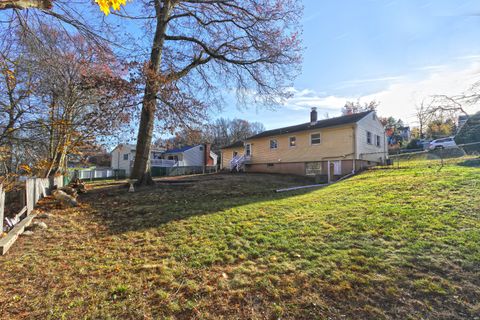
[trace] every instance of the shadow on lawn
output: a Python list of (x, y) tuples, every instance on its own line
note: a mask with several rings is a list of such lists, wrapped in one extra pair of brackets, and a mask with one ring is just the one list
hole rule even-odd
[(213, 175), (195, 176), (164, 179), (157, 181), (156, 186), (139, 188), (133, 193), (129, 193), (126, 188), (120, 189), (106, 189), (82, 196), (82, 201), (88, 203), (96, 213), (96, 219), (107, 227), (110, 232), (114, 234), (130, 231), (136, 231), (160, 226), (169, 222), (185, 219), (194, 216), (209, 214), (253, 203), (286, 198), (315, 191), (319, 188), (302, 189), (289, 192), (276, 193), (275, 189), (314, 184), (312, 180), (306, 177), (272, 174), (211, 174)]
[(459, 163), (457, 165), (461, 166), (470, 167), (480, 167), (480, 158), (476, 158), (478, 159), (469, 159)]

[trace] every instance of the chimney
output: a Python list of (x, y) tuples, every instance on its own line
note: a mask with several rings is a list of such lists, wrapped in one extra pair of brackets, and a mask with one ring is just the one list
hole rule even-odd
[(317, 120), (317, 114), (316, 107), (312, 107), (310, 115), (311, 125), (312, 125), (316, 124)]
[(213, 159), (210, 157), (211, 145), (210, 143), (205, 143), (204, 146), (204, 162), (206, 166), (212, 166), (213, 164)]

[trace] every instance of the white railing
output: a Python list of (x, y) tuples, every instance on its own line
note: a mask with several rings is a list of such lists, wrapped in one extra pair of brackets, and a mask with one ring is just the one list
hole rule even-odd
[(241, 168), (244, 163), (247, 159), (247, 157), (250, 158), (250, 156), (247, 156), (243, 155), (241, 156), (235, 156), (230, 162), (230, 170), (235, 170), (240, 171)]
[(162, 159), (154, 159), (150, 160), (151, 167), (168, 167), (181, 166), (179, 163), (183, 162), (181, 161), (170, 160)]
[(83, 170), (75, 170), (75, 177), (84, 180), (102, 179), (115, 178), (118, 174), (119, 173), (115, 172), (119, 170), (109, 169), (96, 169), (88, 170), (90, 169), (87, 169)]

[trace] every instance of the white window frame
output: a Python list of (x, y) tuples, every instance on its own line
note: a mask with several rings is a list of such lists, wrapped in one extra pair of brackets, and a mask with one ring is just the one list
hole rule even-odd
[(375, 135), (375, 143), (377, 147), (381, 147), (381, 142), (380, 135)]
[[(124, 154), (123, 155), (123, 161), (128, 161), (129, 159), (129, 155), (130, 154), (126, 153)], [(125, 158), (126, 155), (126, 160)]]
[(367, 144), (373, 145), (371, 144), (373, 144), (372, 141), (372, 132), (371, 132), (367, 130), (366, 132)]
[[(271, 139), (270, 138), (269, 143), (270, 150), (277, 150), (278, 148), (278, 140), (276, 139)], [(273, 149), (272, 146), (272, 141), (275, 141), (275, 146)]]
[[(320, 132), (314, 132), (310, 134), (310, 145), (313, 146), (320, 145), (322, 141), (321, 134)], [(313, 135), (317, 135), (318, 134), (319, 136), (319, 142), (317, 143), (312, 143), (312, 137)]]
[[(250, 143), (246, 144), (245, 145), (245, 156), (251, 156), (252, 154), (252, 148)], [(248, 153), (247, 151), (248, 149)]]
[[(294, 148), (298, 145), (297, 144), (296, 136), (292, 136), (288, 137), (288, 143), (290, 148)], [(292, 138), (296, 139), (294, 140), (295, 142), (293, 146), (291, 144), (291, 140)]]

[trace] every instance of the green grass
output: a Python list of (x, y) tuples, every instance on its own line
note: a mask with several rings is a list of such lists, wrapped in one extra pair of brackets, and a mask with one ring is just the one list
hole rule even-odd
[(96, 319), (330, 319), (474, 319), (480, 312), (480, 159), (451, 159), (441, 170), (437, 161), (404, 162), (399, 169), (381, 169), (368, 171), (345, 181), (320, 189), (308, 189), (285, 193), (274, 193), (273, 189), (309, 183), (305, 179), (271, 175), (211, 175), (180, 179), (181, 184), (159, 184), (156, 188), (139, 190), (132, 194), (120, 189), (86, 195), (81, 209), (54, 210), (54, 217), (45, 221), (50, 228), (18, 241), (7, 256), (0, 258), (0, 313), (7, 318)]

